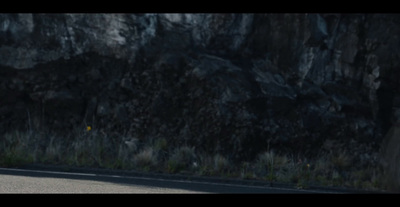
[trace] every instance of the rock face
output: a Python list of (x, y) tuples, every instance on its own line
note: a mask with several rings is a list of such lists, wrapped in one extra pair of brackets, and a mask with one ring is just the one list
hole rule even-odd
[(323, 151), (327, 140), (335, 140), (341, 143), (363, 163), (364, 154), (377, 151), (384, 136), (395, 119), (394, 112), (400, 107), (399, 84), (400, 48), (400, 15), (394, 14), (27, 14), (0, 14), (0, 133), (16, 128), (41, 127), (49, 130), (61, 132), (88, 125), (104, 131), (128, 135), (142, 140), (159, 137), (165, 137), (171, 146), (186, 144), (207, 152), (222, 154), (234, 160), (252, 159), (259, 153), (271, 148), (284, 152), (297, 153), (314, 156)]
[(391, 127), (386, 135), (382, 144), (381, 153), (380, 157), (382, 165), (385, 169), (383, 177), (384, 177), (384, 183), (387, 188), (391, 190), (398, 191), (400, 188), (400, 167), (399, 163), (400, 151), (400, 121)]

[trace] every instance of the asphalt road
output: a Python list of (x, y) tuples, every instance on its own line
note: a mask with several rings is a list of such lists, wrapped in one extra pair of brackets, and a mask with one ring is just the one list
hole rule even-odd
[(184, 179), (176, 177), (165, 178), (157, 176), (144, 176), (126, 175), (122, 173), (117, 173), (79, 172), (72, 172), (48, 170), (26, 169), (0, 168), (0, 193), (29, 193), (40, 194), (69, 193), (73, 194), (80, 193), (105, 193), (109, 194), (120, 193), (151, 194), (217, 194), (224, 193), (233, 194), (237, 193), (244, 194), (300, 194), (333, 193), (349, 193), (344, 191), (322, 190), (323, 189), (314, 190), (309, 190), (281, 187), (274, 187), (259, 185), (253, 185), (231, 182), (228, 183), (209, 180), (198, 180)]

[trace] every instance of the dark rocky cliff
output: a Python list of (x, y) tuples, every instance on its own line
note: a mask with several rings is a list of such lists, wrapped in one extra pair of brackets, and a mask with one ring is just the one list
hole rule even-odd
[(311, 157), (330, 150), (347, 150), (361, 164), (377, 161), (377, 153), (384, 136), (394, 121), (400, 105), (399, 87), (400, 45), (400, 15), (394, 14), (0, 14), (0, 132), (4, 133), (10, 130), (40, 127), (49, 131), (68, 132), (74, 128), (89, 125), (106, 133), (122, 134), (143, 140), (156, 137), (165, 137), (172, 146), (187, 144), (206, 152), (223, 154), (234, 160), (253, 159), (256, 154), (270, 148), (286, 153), (300, 153)]

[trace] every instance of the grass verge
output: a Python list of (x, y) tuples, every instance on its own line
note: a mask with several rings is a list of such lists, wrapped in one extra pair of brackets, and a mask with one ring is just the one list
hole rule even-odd
[(177, 173), (183, 173), (204, 176), (215, 176), (235, 178), (261, 180), (273, 182), (291, 183), (299, 188), (306, 188), (312, 185), (329, 186), (343, 186), (361, 189), (376, 190), (383, 189), (381, 182), (381, 172), (378, 168), (353, 169), (351, 165), (352, 161), (350, 156), (344, 153), (330, 154), (311, 160), (298, 156), (291, 156), (278, 154), (272, 151), (261, 152), (253, 162), (234, 163), (220, 154), (212, 155), (197, 152), (194, 147), (185, 145), (174, 149), (170, 149), (167, 140), (163, 138), (144, 142), (134, 138), (116, 138), (94, 130), (75, 131), (73, 136), (63, 137), (36, 132), (13, 132), (1, 136), (0, 155), (0, 167), (15, 167), (30, 163), (53, 164), (66, 164), (72, 166), (105, 168), (110, 169), (117, 169), (136, 170), (148, 172)]

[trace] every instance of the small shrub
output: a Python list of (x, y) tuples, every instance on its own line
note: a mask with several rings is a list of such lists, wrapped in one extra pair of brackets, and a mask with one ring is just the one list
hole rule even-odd
[(16, 167), (25, 164), (34, 162), (33, 161), (33, 157), (29, 155), (27, 156), (25, 156), (21, 154), (16, 153), (12, 151), (11, 152), (7, 152), (3, 154), (2, 153), (2, 157), (0, 161), (0, 166), (9, 167)]
[(32, 150), (30, 145), (32, 144), (30, 139), (32, 134), (28, 133), (24, 133), (16, 131), (12, 133), (6, 134), (2, 137), (2, 144), (0, 148), (0, 165), (8, 167), (13, 167), (28, 163), (33, 163), (35, 155), (33, 154), (34, 150)]
[(184, 169), (184, 166), (179, 163), (177, 163), (179, 162), (173, 159), (169, 159), (167, 162), (167, 172), (172, 173), (176, 173)]
[(135, 153), (137, 153), (138, 148), (139, 144), (139, 140), (134, 138), (132, 139), (130, 139), (122, 141), (119, 145), (116, 154), (118, 162), (118, 165), (116, 165), (120, 168), (128, 168), (132, 167), (132, 160)]
[(328, 177), (328, 175), (332, 172), (333, 168), (333, 164), (325, 157), (323, 156), (321, 157), (315, 161), (314, 166), (314, 173), (319, 176)]
[(352, 161), (351, 157), (345, 153), (341, 152), (340, 152), (336, 155), (332, 155), (331, 160), (333, 166), (340, 170), (348, 170), (350, 166), (351, 168)]
[(333, 186), (334, 185), (342, 185), (344, 181), (343, 177), (338, 171), (334, 170), (332, 173), (331, 178)]
[(139, 168), (146, 171), (153, 169), (157, 164), (157, 160), (156, 155), (154, 152), (153, 148), (149, 147), (147, 147), (133, 157), (134, 165)]
[(194, 148), (193, 147), (183, 146), (184, 147), (177, 148), (173, 153), (168, 160), (167, 165), (167, 170), (172, 173), (179, 172), (185, 170), (190, 170), (190, 168), (197, 159)]
[(128, 149), (126, 150), (132, 153), (136, 152), (138, 149), (139, 140), (135, 138), (127, 140), (126, 140), (123, 142), (125, 147)]
[(168, 144), (166, 139), (164, 138), (159, 138), (154, 141), (153, 146), (154, 149), (157, 153), (159, 158), (157, 158), (161, 161), (165, 162), (167, 158), (168, 152)]
[(167, 151), (167, 146), (168, 148), (167, 141), (165, 138), (161, 138), (156, 140), (155, 139), (154, 145), (154, 149), (158, 151)]
[(214, 170), (215, 172), (220, 174), (221, 173), (225, 173), (229, 171), (230, 169), (230, 162), (226, 158), (221, 155), (217, 154), (216, 156), (215, 154), (213, 161), (214, 159)]
[(278, 178), (282, 179), (287, 179), (283, 176), (285, 176), (285, 171), (288, 169), (289, 165), (289, 159), (285, 156), (280, 156), (271, 151), (269, 151), (260, 154), (257, 159), (255, 165), (256, 174), (259, 176), (264, 177), (270, 181), (279, 179)]
[(210, 176), (214, 174), (213, 167), (213, 159), (209, 155), (201, 154), (199, 157), (199, 162), (200, 164), (196, 171), (199, 175), (203, 175)]
[(97, 131), (92, 129), (92, 130), (83, 134), (77, 134), (75, 138), (70, 145), (71, 148), (69, 153), (68, 153), (71, 158), (73, 164), (80, 166), (89, 166), (100, 167), (104, 165), (104, 154), (106, 150), (106, 144), (105, 144), (107, 137), (103, 136)]
[(250, 163), (248, 162), (244, 162), (240, 164), (242, 165), (241, 166), (239, 170), (240, 170), (240, 177), (244, 179), (247, 179), (252, 178), (258, 175), (254, 175), (254, 170), (252, 168)]
[(52, 136), (45, 150), (44, 155), (42, 159), (42, 162), (49, 163), (56, 163), (60, 161), (61, 161), (62, 157), (61, 150), (61, 142), (57, 141), (54, 136)]

